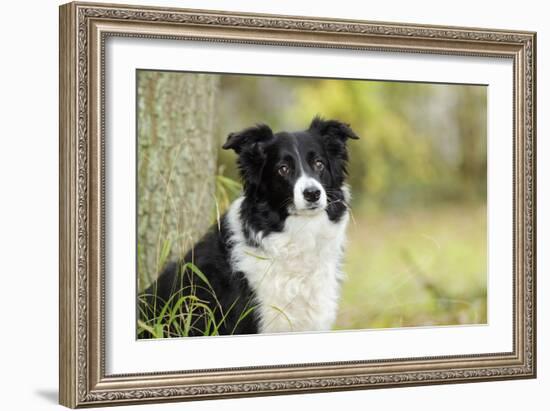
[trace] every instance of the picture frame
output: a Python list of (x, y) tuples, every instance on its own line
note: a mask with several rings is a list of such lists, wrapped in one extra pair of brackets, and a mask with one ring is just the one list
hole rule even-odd
[[(70, 408), (136, 403), (285, 394), (528, 378), (536, 378), (536, 33), (530, 32), (314, 18), (74, 2), (60, 6), (60, 284), (60, 403)], [(105, 105), (109, 86), (105, 79), (106, 43), (110, 38), (143, 39), (253, 45), (260, 47), (282, 47), (393, 53), (409, 56), (447, 56), (503, 59), (513, 64), (509, 87), (513, 92), (513, 109), (510, 115), (512, 142), (511, 176), (512, 244), (511, 350), (459, 355), (443, 355), (305, 362), (181, 370), (110, 374), (106, 372), (106, 242), (108, 234), (106, 227), (106, 158), (109, 148), (106, 144)]]

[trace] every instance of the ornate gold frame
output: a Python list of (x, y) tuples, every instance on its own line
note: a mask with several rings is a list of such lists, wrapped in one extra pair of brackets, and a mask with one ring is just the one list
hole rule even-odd
[[(175, 400), (191, 400), (260, 395), (371, 388), (536, 377), (535, 286), (536, 254), (535, 173), (535, 71), (536, 34), (525, 32), (324, 19), (298, 17), (83, 3), (69, 3), (60, 8), (60, 404), (72, 407)], [(132, 375), (105, 375), (104, 366), (103, 282), (104, 268), (104, 183), (103, 76), (105, 39), (110, 36), (124, 36), (148, 38), (197, 39), (207, 41), (392, 51), (396, 52), (486, 56), (512, 59), (514, 66), (513, 88), (514, 92), (514, 348), (512, 352), (477, 355), (311, 364)]]

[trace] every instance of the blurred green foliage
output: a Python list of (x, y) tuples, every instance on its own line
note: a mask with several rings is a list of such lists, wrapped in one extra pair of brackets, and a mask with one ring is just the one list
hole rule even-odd
[[(353, 189), (355, 208), (359, 205), (375, 211), (389, 207), (429, 206), (432, 202), (484, 201), (486, 188), (486, 89), (482, 86), (474, 86), (349, 80), (338, 80), (251, 76), (222, 76), (221, 88), (219, 135), (225, 136), (230, 132), (261, 122), (268, 124), (275, 131), (305, 129), (316, 114), (349, 123), (361, 139), (350, 143), (351, 160), (349, 181)], [(220, 162), (228, 174), (236, 178), (233, 155), (221, 152)]]
[(346, 251), (345, 270), (347, 277), (343, 284), (342, 296), (336, 327), (340, 329), (373, 328), (387, 328), (426, 325), (479, 324), (487, 322), (486, 303), (486, 268), (487, 264), (485, 232), (486, 228), (485, 209), (483, 205), (451, 205), (395, 210), (387, 213), (364, 213), (348, 228), (348, 246)]

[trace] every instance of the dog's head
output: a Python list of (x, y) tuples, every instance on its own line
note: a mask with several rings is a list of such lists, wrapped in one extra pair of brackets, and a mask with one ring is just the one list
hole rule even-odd
[(267, 202), (272, 210), (283, 210), (290, 214), (313, 215), (328, 209), (333, 203), (344, 200), (343, 186), (346, 175), (346, 166), (348, 158), (347, 140), (359, 138), (348, 125), (335, 120), (325, 120), (315, 117), (308, 129), (300, 132), (283, 132), (275, 133), (266, 125), (258, 125), (230, 135), (222, 148), (233, 149), (238, 155), (238, 164), (244, 186), (245, 196), (260, 202)]

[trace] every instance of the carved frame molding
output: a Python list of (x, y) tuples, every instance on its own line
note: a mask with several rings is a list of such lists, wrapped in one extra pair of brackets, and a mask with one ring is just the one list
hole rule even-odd
[[(324, 19), (314, 18), (83, 3), (70, 3), (60, 7), (60, 403), (70, 407), (90, 406), (173, 400), (192, 400), (257, 395), (480, 381), (517, 378), (534, 378), (536, 374), (536, 296), (535, 292), (536, 254), (536, 143), (535, 136), (536, 33), (528, 32)], [(103, 278), (104, 274), (104, 82), (105, 40), (111, 36), (246, 43), (268, 45), (343, 48), (411, 53), (465, 55), (508, 58), (514, 61), (514, 352), (475, 355), (257, 367), (132, 375), (105, 375), (104, 356)]]

